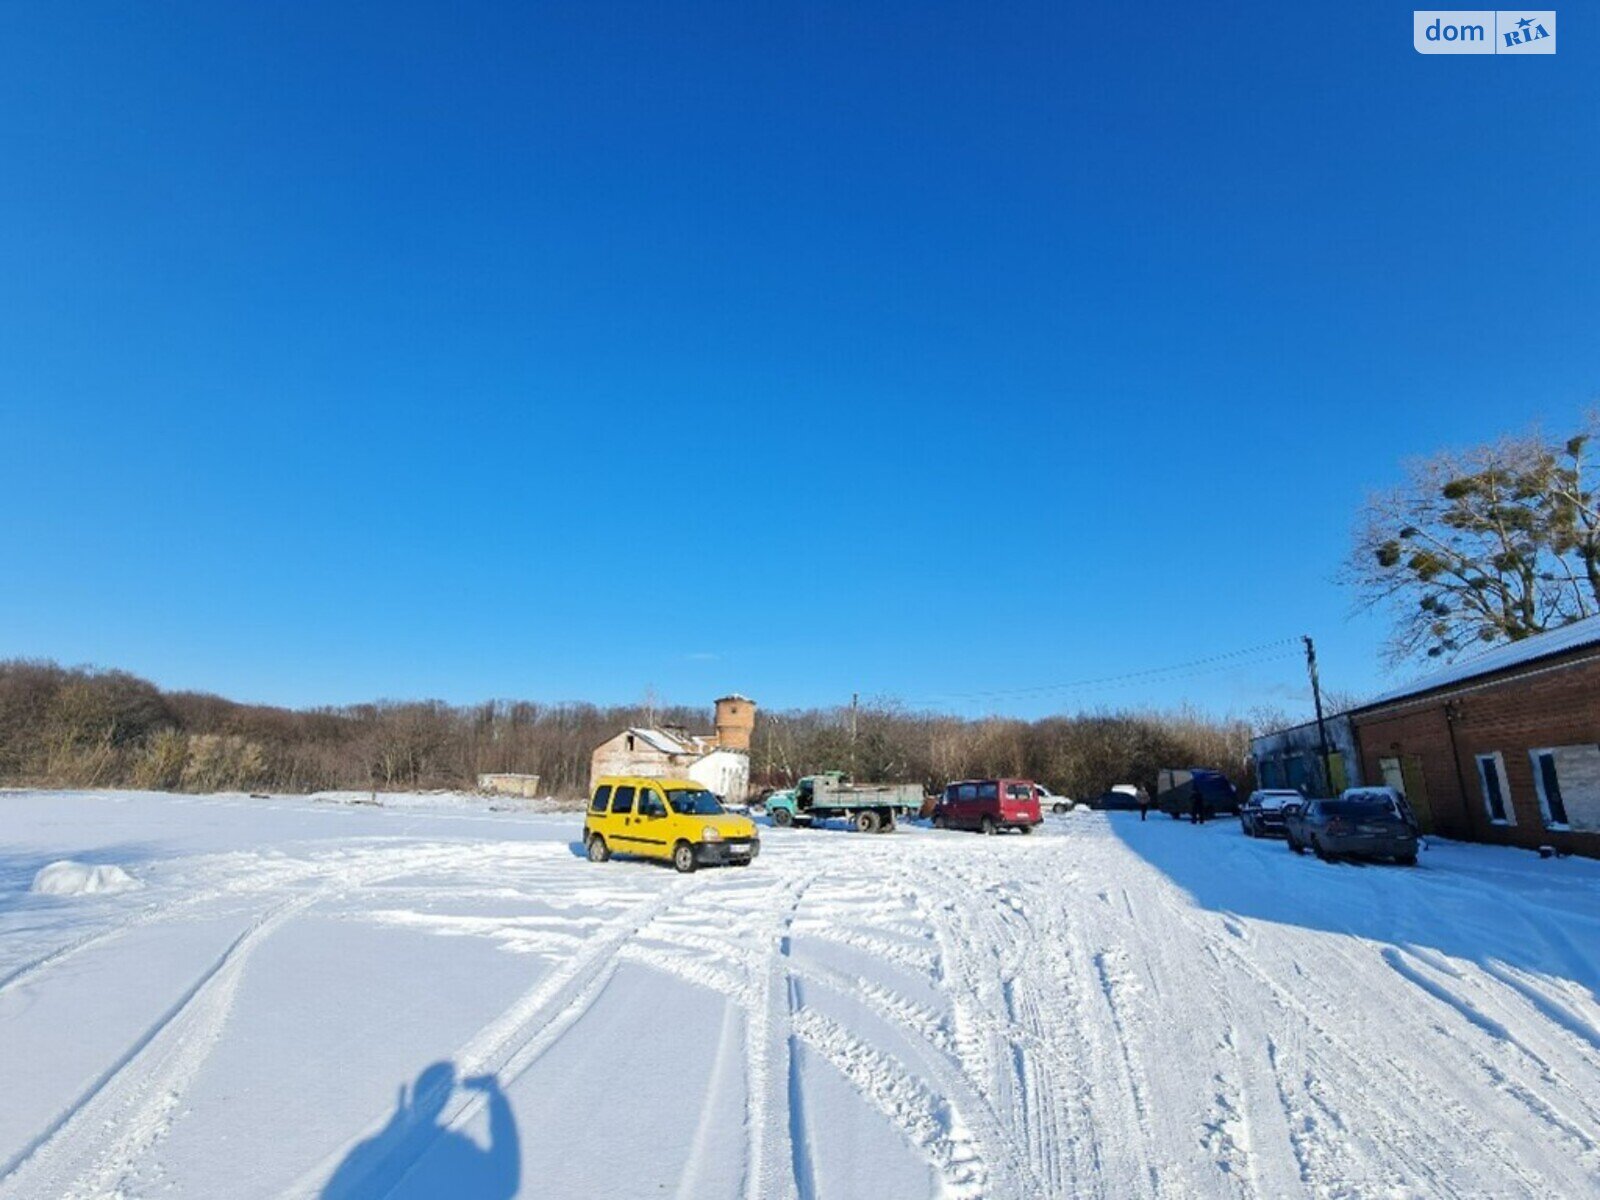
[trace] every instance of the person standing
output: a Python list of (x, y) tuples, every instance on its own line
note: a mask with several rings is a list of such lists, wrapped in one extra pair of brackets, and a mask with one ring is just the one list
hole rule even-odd
[(1146, 821), (1150, 803), (1150, 797), (1142, 786), (1138, 790), (1137, 795), (1137, 799), (1141, 822)]
[(1191, 824), (1198, 824), (1204, 822), (1204, 803), (1199, 788), (1191, 783), (1190, 804), (1190, 818)]

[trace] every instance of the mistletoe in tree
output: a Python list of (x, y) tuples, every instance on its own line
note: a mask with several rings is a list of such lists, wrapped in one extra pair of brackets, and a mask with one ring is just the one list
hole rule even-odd
[(1535, 434), (1456, 452), (1446, 452), (1409, 464), (1403, 485), (1368, 498), (1346, 571), (1366, 606), (1389, 606), (1396, 618), (1390, 650), (1392, 658), (1455, 656), (1471, 648), (1516, 641), (1600, 611), (1600, 498), (1593, 480), (1597, 469), (1590, 449), (1600, 418), (1592, 414), (1581, 433), (1555, 444)]

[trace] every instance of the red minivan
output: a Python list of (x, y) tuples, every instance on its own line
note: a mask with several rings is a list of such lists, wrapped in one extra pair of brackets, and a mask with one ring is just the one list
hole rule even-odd
[(1037, 789), (1032, 780), (1020, 779), (958, 781), (948, 784), (933, 813), (933, 823), (936, 828), (970, 829), (992, 834), (1004, 829), (1016, 829), (1027, 835), (1043, 820)]

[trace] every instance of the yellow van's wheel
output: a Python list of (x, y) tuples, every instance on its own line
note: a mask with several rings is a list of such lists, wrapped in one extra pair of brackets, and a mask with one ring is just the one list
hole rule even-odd
[(676, 846), (673, 853), (673, 863), (677, 871), (681, 873), (691, 873), (696, 870), (697, 864), (694, 849), (689, 843), (680, 841)]
[(587, 857), (591, 862), (600, 863), (606, 862), (610, 857), (610, 851), (603, 838), (598, 834), (591, 834), (587, 844)]

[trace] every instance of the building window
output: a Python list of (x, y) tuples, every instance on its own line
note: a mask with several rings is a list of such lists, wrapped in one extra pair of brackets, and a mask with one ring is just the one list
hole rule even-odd
[(1553, 751), (1533, 751), (1534, 774), (1546, 826), (1567, 826), (1568, 820), (1561, 791), (1559, 776)]
[(1514, 811), (1509, 800), (1509, 792), (1502, 755), (1498, 752), (1475, 756), (1485, 805), (1493, 824), (1510, 825), (1515, 823)]
[(1600, 831), (1600, 745), (1580, 745), (1530, 750), (1530, 756), (1541, 809), (1547, 827), (1591, 832)]

